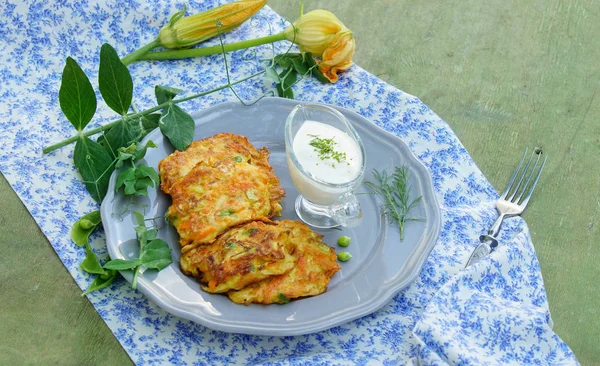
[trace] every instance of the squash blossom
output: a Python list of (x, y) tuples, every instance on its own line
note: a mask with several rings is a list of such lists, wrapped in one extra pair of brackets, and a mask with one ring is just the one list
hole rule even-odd
[[(167, 60), (206, 56), (244, 49), (283, 40), (287, 40), (298, 45), (301, 51), (305, 53), (311, 53), (317, 60), (319, 71), (331, 82), (336, 82), (339, 78), (338, 73), (351, 67), (356, 44), (352, 32), (331, 12), (320, 9), (304, 14), (283, 32), (245, 41), (202, 48), (146, 53), (136, 56), (136, 60)], [(266, 1), (248, 0), (224, 5), (218, 8), (185, 18), (177, 14), (172, 18), (171, 23), (161, 29), (158, 40), (163, 46), (170, 48), (187, 47), (218, 34), (215, 19), (222, 24), (221, 31), (227, 31), (237, 26), (250, 17), (263, 6)]]
[(158, 37), (148, 44), (137, 49), (120, 60), (127, 65), (144, 58), (149, 52), (157, 47), (162, 46), (168, 48), (183, 48), (191, 46), (213, 37), (221, 33), (227, 32), (239, 26), (251, 17), (263, 7), (267, 2), (267, 0), (240, 0), (242, 1), (233, 2), (192, 15), (184, 18), (185, 8), (172, 16), (168, 24), (160, 29)]
[(158, 39), (161, 45), (167, 48), (182, 48), (191, 46), (216, 36), (220, 33), (225, 33), (239, 26), (252, 16), (266, 4), (267, 0), (244, 0), (235, 2), (228, 3), (218, 7), (186, 17), (181, 17), (178, 12), (171, 20), (170, 23), (163, 27), (159, 32)]
[(321, 56), (325, 50), (330, 45), (337, 33), (349, 30), (335, 15), (328, 11), (319, 9), (310, 12), (303, 15), (291, 25), (285, 29), (284, 34), (286, 39), (297, 44), (302, 52), (309, 52), (314, 55)]
[(319, 69), (324, 76), (332, 82), (336, 82), (338, 78), (337, 72), (346, 70), (352, 66), (352, 58), (355, 48), (355, 42), (352, 33), (335, 15), (328, 11), (320, 9), (306, 13), (284, 31), (285, 38), (288, 40), (297, 44), (302, 52), (309, 52), (316, 56), (322, 58), (319, 62)]
[(338, 33), (334, 39), (330, 44), (328, 48), (326, 48), (318, 65), (321, 72), (324, 76), (332, 82), (336, 82), (338, 78), (337, 72), (348, 70), (352, 65), (352, 58), (355, 48), (355, 41), (352, 36), (352, 32), (348, 30), (349, 31)]

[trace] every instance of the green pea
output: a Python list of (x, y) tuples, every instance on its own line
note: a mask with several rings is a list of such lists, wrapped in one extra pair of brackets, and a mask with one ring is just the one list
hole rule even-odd
[(350, 244), (351, 240), (351, 238), (347, 236), (342, 236), (338, 238), (337, 243), (339, 246), (346, 247)]
[(351, 259), (352, 257), (352, 255), (350, 253), (346, 252), (340, 252), (338, 255), (338, 260), (342, 262), (345, 262)]
[(83, 229), (90, 229), (95, 226), (93, 222), (87, 219), (81, 219), (79, 222), (79, 226)]

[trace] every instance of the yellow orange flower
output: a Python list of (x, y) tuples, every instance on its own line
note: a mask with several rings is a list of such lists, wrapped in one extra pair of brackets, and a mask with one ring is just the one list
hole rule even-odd
[(319, 71), (328, 79), (332, 82), (336, 82), (338, 78), (337, 72), (348, 70), (352, 65), (352, 59), (355, 49), (355, 41), (352, 36), (352, 32), (348, 30), (349, 31), (338, 33), (330, 44), (328, 48), (323, 52), (321, 61), (319, 63)]
[(185, 10), (177, 13), (171, 19), (170, 23), (162, 28), (157, 39), (151, 43), (142, 47), (123, 58), (122, 62), (127, 65), (134, 61), (144, 59), (154, 60), (165, 59), (174, 59), (213, 55), (218, 53), (238, 50), (283, 40), (288, 40), (298, 45), (301, 52), (311, 54), (316, 60), (320, 73), (331, 82), (336, 82), (339, 78), (338, 73), (350, 69), (356, 45), (352, 31), (345, 26), (333, 13), (322, 9), (314, 10), (303, 15), (296, 21), (282, 32), (254, 39), (219, 46), (159, 52), (148, 52), (159, 45), (169, 48), (181, 48), (188, 47), (239, 26), (266, 4), (267, 0), (243, 0), (223, 5), (213, 9), (187, 17), (183, 17)]
[(352, 32), (333, 14), (328, 11), (319, 9), (310, 12), (303, 15), (283, 32), (286, 39), (297, 44), (302, 52), (308, 52), (317, 57), (321, 57), (321, 61), (319, 61), (319, 69), (328, 80), (335, 83), (338, 79), (338, 72), (349, 69), (352, 65), (352, 58), (355, 48), (355, 43)]
[(239, 26), (253, 15), (265, 5), (268, 0), (243, 0), (230, 3), (187, 17), (182, 17), (184, 12), (180, 12), (173, 16), (169, 24), (165, 26), (160, 30), (158, 38), (161, 45), (167, 48), (181, 48), (191, 46), (213, 37), (221, 33), (227, 32)]
[(324, 51), (339, 32), (347, 30), (346, 26), (332, 13), (325, 10), (314, 10), (301, 16), (301, 17), (284, 31), (285, 38), (288, 40), (297, 44), (302, 52), (309, 52), (316, 56), (321, 56)]

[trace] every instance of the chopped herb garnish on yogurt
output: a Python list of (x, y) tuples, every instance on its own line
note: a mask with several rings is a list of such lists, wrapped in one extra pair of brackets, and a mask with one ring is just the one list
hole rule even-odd
[(312, 137), (311, 141), (310, 139), (309, 145), (313, 147), (316, 152), (321, 160), (325, 160), (329, 159), (334, 160), (339, 163), (346, 161), (347, 157), (346, 153), (335, 150), (337, 143), (333, 138), (322, 138), (317, 135), (308, 135)]

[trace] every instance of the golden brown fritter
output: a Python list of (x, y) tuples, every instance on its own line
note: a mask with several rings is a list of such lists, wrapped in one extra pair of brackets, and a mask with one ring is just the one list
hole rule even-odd
[(182, 179), (171, 187), (172, 204), (166, 214), (179, 233), (182, 251), (186, 251), (197, 245), (210, 243), (229, 228), (249, 221), (267, 218), (280, 214), (282, 208), (279, 203), (283, 191), (274, 181), (278, 182), (270, 169), (245, 162), (224, 161), (217, 163), (214, 167), (197, 165)]
[(238, 291), (231, 291), (227, 294), (233, 302), (247, 305), (251, 303), (269, 304), (276, 303), (286, 303), (294, 298), (318, 295), (326, 291), (331, 278), (340, 269), (334, 249), (329, 247), (322, 242), (322, 236), (314, 232), (306, 225), (297, 221), (282, 220), (276, 228), (288, 234), (290, 240), (295, 243), (296, 248), (293, 255), (297, 257), (297, 262), (293, 269), (282, 275), (273, 276), (259, 282), (250, 285)]
[(175, 151), (164, 159), (159, 162), (159, 168), (161, 184), (161, 189), (168, 194), (175, 183), (187, 175), (198, 163), (207, 166), (212, 166), (219, 161), (230, 160), (237, 160), (252, 161), (259, 165), (268, 165), (269, 150), (265, 147), (258, 150), (250, 143), (246, 137), (229, 133), (221, 133), (214, 136), (192, 142), (185, 151)]
[[(254, 220), (259, 220), (279, 215), (282, 209), (279, 202), (284, 192), (268, 161), (268, 149), (257, 150), (243, 137), (230, 134), (221, 134), (202, 140), (192, 146), (192, 153), (182, 152), (175, 152), (173, 159), (166, 158), (158, 165), (163, 181), (161, 188), (172, 196), (172, 204), (167, 212), (168, 217), (180, 235), (180, 243), (183, 253), (198, 245), (211, 243), (222, 233), (231, 227)], [(198, 161), (196, 165), (186, 172), (191, 162)], [(202, 155), (199, 159), (194, 153)]]
[(291, 270), (296, 263), (296, 259), (293, 255), (295, 245), (288, 230), (282, 230), (281, 225), (256, 221), (229, 230), (221, 236), (212, 244), (199, 246), (184, 253), (181, 258), (180, 263), (183, 273), (193, 276), (206, 285), (201, 287), (206, 291), (214, 293), (220, 293), (240, 289), (271, 276), (285, 273)]
[(183, 273), (196, 277), (201, 283), (204, 290), (213, 293), (227, 293), (232, 301), (243, 304), (258, 303), (266, 304), (285, 303), (294, 298), (317, 295), (325, 292), (332, 276), (340, 269), (334, 250), (323, 243), (320, 235), (301, 222), (289, 220), (274, 222), (268, 219), (281, 214), (282, 208), (279, 202), (285, 193), (268, 161), (269, 153), (267, 148), (255, 149), (245, 137), (223, 132), (212, 137), (194, 142), (183, 152), (177, 151), (170, 155), (159, 163), (162, 191), (171, 195), (172, 203), (166, 214), (179, 234), (182, 253), (180, 263)]

